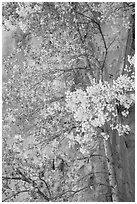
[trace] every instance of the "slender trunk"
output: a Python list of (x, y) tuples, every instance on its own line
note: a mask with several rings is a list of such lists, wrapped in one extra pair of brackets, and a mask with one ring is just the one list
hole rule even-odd
[(103, 138), (98, 138), (98, 148), (95, 154), (96, 156), (91, 157), (94, 168), (95, 182), (95, 198), (96, 202), (110, 202), (111, 200), (111, 187), (109, 185), (109, 177), (107, 167), (105, 154), (104, 149), (103, 142)]
[(111, 187), (112, 199), (113, 202), (119, 202), (118, 195), (118, 188), (116, 178), (114, 165), (112, 152), (111, 150), (110, 139), (109, 137), (106, 141), (104, 138), (104, 147), (106, 156), (108, 159), (107, 163), (109, 174), (109, 183)]

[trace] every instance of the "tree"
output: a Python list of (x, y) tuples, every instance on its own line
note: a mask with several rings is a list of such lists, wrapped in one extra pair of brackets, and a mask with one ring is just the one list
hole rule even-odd
[[(26, 196), (26, 201), (63, 201), (80, 200), (79, 192), (81, 193), (85, 190), (92, 190), (92, 195), (90, 199), (101, 200), (106, 199), (103, 195), (98, 196), (104, 187), (104, 193), (111, 197), (111, 192), (110, 185), (114, 185), (107, 181), (110, 172), (101, 172), (104, 165), (107, 171), (106, 159), (112, 156), (104, 153), (104, 149), (99, 150), (102, 144), (102, 138), (107, 136), (104, 126), (106, 122), (112, 129), (122, 128), (128, 132), (128, 126), (124, 125), (116, 124), (112, 127), (113, 123), (116, 119), (115, 115), (119, 106), (118, 102), (128, 110), (130, 106), (134, 101), (130, 92), (134, 91), (134, 78), (123, 76), (119, 77), (113, 84), (104, 82), (108, 71), (106, 68), (109, 64), (109, 54), (112, 50), (111, 45), (119, 43), (120, 37), (116, 39), (116, 32), (112, 33), (111, 39), (104, 34), (103, 25), (109, 25), (121, 17), (124, 30), (126, 30), (129, 23), (128, 16), (133, 12), (134, 4), (112, 3), (86, 3), (82, 2), (58, 3), (47, 2), (43, 3), (3, 3), (3, 26), (5, 30), (11, 30), (11, 46), (9, 46), (11, 53), (4, 51), (3, 66), (4, 71), (3, 90), (3, 196), (3, 201), (15, 201), (15, 198), (23, 200), (18, 196), (24, 192)], [(66, 104), (71, 110), (73, 105), (75, 115), (67, 111)], [(90, 124), (88, 119), (93, 116), (94, 129)], [(114, 31), (119, 29), (119, 23), (112, 27)], [(102, 180), (103, 183), (99, 182), (102, 175), (106, 179)], [(81, 110), (84, 117), (80, 118)], [(94, 100), (91, 99), (95, 93)], [(104, 103), (99, 103), (102, 99)], [(68, 90), (67, 95), (64, 93)], [(91, 139), (94, 134), (95, 138)], [(85, 181), (82, 185), (83, 178)], [(91, 108), (93, 112), (91, 116)], [(94, 165), (90, 164), (94, 161)], [(109, 178), (111, 182), (113, 178)], [(93, 94), (92, 89), (95, 89)]]

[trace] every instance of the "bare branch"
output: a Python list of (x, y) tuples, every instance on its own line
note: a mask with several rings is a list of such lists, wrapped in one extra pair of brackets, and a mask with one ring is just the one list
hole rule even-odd
[(86, 157), (78, 158), (76, 159), (79, 160), (88, 159), (92, 157), (97, 157), (95, 156), (99, 157), (103, 157), (107, 159), (108, 161), (108, 158), (106, 156), (98, 154), (91, 154), (91, 155)]
[(27, 178), (24, 173), (19, 170), (21, 169), (17, 169), (17, 171), (22, 177), (22, 181), (26, 181), (28, 183), (32, 184), (34, 188), (34, 185), (37, 190), (37, 193), (42, 196), (42, 197), (48, 201), (50, 200), (38, 187), (36, 182), (32, 179), (31, 178)]
[(46, 186), (50, 197), (51, 199), (51, 194), (49, 186), (46, 181), (39, 176), (39, 178)]
[(98, 26), (98, 22), (97, 22), (92, 18), (84, 14), (77, 11), (78, 14), (90, 20), (90, 21)]
[[(98, 28), (102, 38), (105, 50), (105, 54), (103, 62), (101, 67), (102, 73), (102, 79), (103, 77), (103, 70), (106, 60), (108, 48), (106, 42), (106, 41), (101, 28), (100, 23), (93, 19), (94, 18), (89, 17), (84, 14), (77, 11), (75, 12), (78, 13), (80, 15), (81, 15), (86, 18), (90, 19), (91, 22), (97, 25)], [(91, 12), (91, 9), (88, 4), (87, 5)], [(89, 59), (87, 58), (88, 66), (89, 64)], [(94, 17), (93, 11), (92, 14)]]
[(76, 191), (73, 190), (69, 190), (63, 193), (62, 193), (54, 198), (55, 199), (59, 198), (68, 193), (72, 193), (71, 192), (73, 193), (66, 198), (68, 198), (75, 195), (75, 194), (88, 188), (89, 188), (89, 186), (85, 186), (87, 187), (84, 187)]
[(77, 68), (64, 69), (57, 69), (54, 71), (60, 71), (67, 72), (74, 71), (76, 69), (86, 70), (88, 68), (86, 67), (75, 67)]
[[(94, 77), (94, 76), (90, 62), (88, 55), (85, 50), (85, 54), (83, 55), (85, 55), (87, 67), (89, 68), (91, 76), (92, 76), (93, 79)], [(79, 27), (78, 21), (77, 20), (77, 25), (76, 29), (79, 35), (81, 43), (82, 43), (83, 46), (85, 41), (86, 40), (83, 40)], [(76, 19), (78, 19), (77, 14), (82, 14), (80, 13), (76, 10), (76, 5), (74, 9), (74, 10), (76, 17)], [(85, 16), (84, 13), (83, 15)], [(90, 20), (91, 22), (91, 19)]]
[(84, 190), (89, 188), (89, 186), (85, 186), (87, 187), (84, 187), (76, 191), (72, 194), (66, 198), (68, 198), (71, 197), (80, 192)]
[(2, 176), (2, 179), (5, 180), (22, 180), (22, 178), (20, 177), (12, 177)]

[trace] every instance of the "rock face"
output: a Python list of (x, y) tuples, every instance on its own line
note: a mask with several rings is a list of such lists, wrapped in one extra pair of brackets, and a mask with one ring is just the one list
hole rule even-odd
[[(135, 197), (135, 106), (132, 106), (129, 111), (129, 116), (125, 118), (123, 118), (119, 116), (122, 123), (127, 124), (128, 124), (131, 130), (129, 134), (121, 137), (118, 136), (116, 132), (111, 133), (112, 141), (112, 148), (115, 166), (116, 175), (116, 179), (118, 184), (118, 193), (119, 201), (130, 201), (130, 202), (135, 200), (134, 195)], [(123, 26), (122, 30), (120, 24), (121, 24), (120, 19), (118, 26), (114, 27), (109, 25), (103, 26), (103, 31), (105, 35), (107, 43), (109, 43), (108, 38), (109, 32), (110, 34), (115, 27), (115, 30), (114, 34), (111, 34), (112, 38), (112, 39), (115, 38), (115, 32), (116, 32), (118, 36), (114, 42), (110, 47), (107, 58), (104, 73), (104, 79), (110, 82), (110, 84), (112, 79), (108, 76), (112, 73), (113, 79), (116, 79), (120, 74), (124, 74), (124, 68), (126, 65), (129, 66), (128, 57), (128, 55), (133, 56), (135, 52), (134, 45), (135, 44), (134, 33), (135, 28), (134, 21), (134, 16), (130, 16), (131, 26), (129, 30), (126, 30)]]
[[(120, 149), (119, 149), (120, 167), (118, 168), (121, 168), (121, 177), (119, 176), (117, 171), (117, 176), (119, 181), (120, 189), (119, 187), (120, 192), (119, 192), (121, 197), (122, 197), (123, 194), (123, 198), (121, 198), (120, 197), (120, 201), (128, 201), (133, 202), (135, 198), (134, 199), (135, 193), (135, 129), (134, 131), (135, 123), (135, 106), (132, 106), (129, 111), (129, 115), (125, 120), (126, 124), (128, 124), (131, 130), (131, 132), (127, 135), (124, 136), (126, 137), (121, 137), (119, 141), (119, 145)], [(117, 170), (118, 172), (118, 169)]]
[[(125, 119), (120, 116), (122, 123), (127, 124), (129, 125), (130, 129), (131, 129), (129, 134), (122, 137), (118, 138), (120, 136), (115, 136), (117, 137), (117, 141), (116, 146), (118, 147), (119, 167), (116, 168), (117, 179), (119, 187), (119, 200), (122, 201), (135, 201), (135, 106), (133, 105), (129, 110), (129, 114)], [(128, 32), (127, 35), (126, 46), (124, 58), (123, 63), (123, 67), (128, 66), (129, 66), (128, 57), (128, 55), (133, 56), (135, 52), (134, 47), (134, 16), (130, 16), (131, 22), (131, 27)], [(124, 74), (124, 68), (120, 71)]]
[[(111, 139), (111, 146), (114, 163), (114, 168), (116, 177), (116, 181), (118, 186), (118, 200), (121, 202), (135, 202), (135, 106), (133, 105), (129, 110), (129, 114), (125, 119), (119, 114), (119, 119), (121, 123), (129, 125), (131, 130), (129, 134), (120, 137), (116, 131), (109, 130)], [(131, 26), (128, 31), (124, 26), (122, 27), (120, 18), (118, 25), (108, 24), (102, 25), (103, 30), (102, 31), (106, 39), (107, 45), (111, 44), (110, 48), (109, 47), (104, 70), (104, 79), (110, 83), (112, 82), (112, 79), (116, 79), (120, 74), (124, 74), (124, 68), (126, 65), (129, 66), (128, 55), (133, 56), (135, 52), (134, 43), (135, 45), (134, 38), (134, 32), (135, 28), (134, 21), (134, 16), (130, 17), (131, 22)], [(80, 201), (111, 201), (111, 199), (108, 195), (112, 194), (103, 187), (99, 188), (96, 187), (95, 189), (87, 189), (85, 192), (81, 193)], [(92, 171), (94, 167), (95, 173), (95, 183), (97, 183), (96, 177), (101, 181), (107, 185), (109, 184), (107, 176), (102, 174), (97, 174), (96, 171), (100, 170), (100, 172), (106, 171), (103, 165), (103, 163), (105, 167), (105, 162), (100, 158), (94, 158), (94, 161), (92, 161)], [(103, 50), (103, 45), (101, 42), (101, 36), (98, 34), (96, 34), (95, 39), (96, 43), (100, 44)], [(98, 154), (104, 154), (103, 150)], [(103, 180), (101, 179), (104, 175)], [(113, 42), (111, 45), (112, 40)]]
[(121, 116), (119, 116), (121, 120), (122, 123), (124, 123), (128, 124), (131, 129), (131, 131), (128, 135), (120, 136), (118, 135), (116, 131), (114, 131), (111, 133), (112, 141), (112, 148), (114, 163), (116, 175), (116, 178), (118, 186), (118, 193), (119, 201), (124, 202), (133, 202), (135, 198), (134, 199), (135, 191), (135, 133), (134, 129), (135, 123), (135, 106), (134, 106), (130, 108), (129, 112), (129, 116), (125, 119), (121, 118)]

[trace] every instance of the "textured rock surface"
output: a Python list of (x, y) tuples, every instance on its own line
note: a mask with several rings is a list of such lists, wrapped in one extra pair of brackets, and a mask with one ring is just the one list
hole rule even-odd
[[(118, 187), (118, 193), (119, 201), (124, 202), (131, 202), (135, 201), (135, 105), (129, 109), (129, 116), (126, 118), (119, 117), (122, 123), (129, 125), (131, 130), (129, 134), (119, 137), (116, 131), (110, 131), (111, 141), (115, 170)], [(129, 66), (127, 59), (129, 55), (133, 56), (135, 51), (134, 50), (134, 17), (131, 17), (131, 26), (130, 30), (126, 30), (121, 24), (121, 20), (119, 18), (119, 23), (116, 27), (113, 24), (109, 25), (102, 25), (103, 33), (108, 46), (110, 44), (112, 45), (109, 47), (106, 61), (104, 69), (104, 79), (111, 83), (112, 79), (116, 79), (120, 74), (124, 73), (123, 69), (125, 65)], [(96, 188), (96, 191), (92, 190), (93, 191), (88, 190), (82, 193), (81, 196), (80, 201), (111, 201), (111, 199), (104, 196), (103, 198), (104, 193), (104, 189), (102, 187), (100, 190)], [(104, 170), (103, 166), (101, 165), (102, 161), (101, 162), (99, 158), (94, 160), (94, 168), (96, 165), (96, 169), (100, 169), (100, 172)], [(95, 39), (96, 43), (97, 43), (103, 48), (103, 43), (101, 42), (101, 38), (100, 34), (96, 34)], [(107, 179), (104, 176), (102, 181), (106, 183)], [(98, 180), (99, 178), (101, 182), (101, 178), (99, 175)], [(114, 42), (111, 44), (112, 40)], [(91, 199), (92, 200), (88, 200), (88, 198)], [(107, 195), (107, 192), (104, 194)]]

